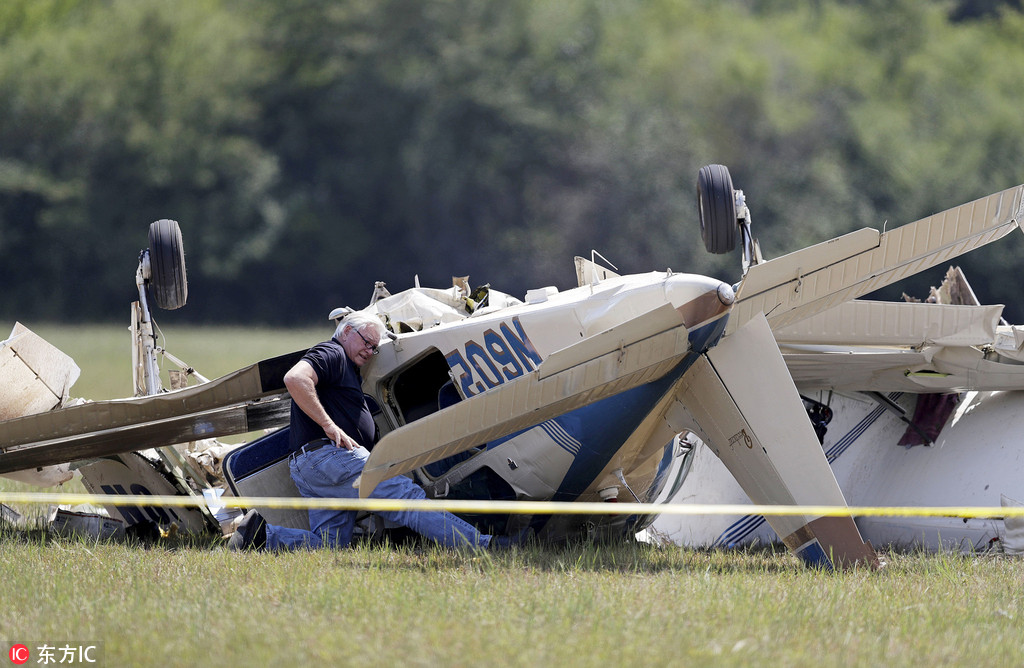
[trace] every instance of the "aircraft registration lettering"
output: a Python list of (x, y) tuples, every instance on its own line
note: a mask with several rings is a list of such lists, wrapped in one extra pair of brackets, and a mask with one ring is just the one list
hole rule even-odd
[[(158, 524), (168, 525), (174, 520), (181, 520), (172, 509), (167, 508), (174, 516), (173, 520), (162, 508), (150, 506), (139, 507), (128, 505), (123, 505), (118, 508), (127, 524), (134, 524), (150, 520)], [(121, 484), (100, 485), (101, 490), (106, 494), (115, 495), (152, 495), (152, 491), (137, 483), (132, 483), (127, 492)]]
[(462, 350), (455, 349), (446, 355), (446, 361), (454, 373), (465, 397), (470, 397), (502, 384), (507, 380), (512, 380), (532, 371), (541, 363), (542, 359), (523, 328), (519, 318), (514, 317), (511, 324), (502, 321), (497, 330), (489, 329), (483, 333), (483, 343), (473, 340), (466, 341)]

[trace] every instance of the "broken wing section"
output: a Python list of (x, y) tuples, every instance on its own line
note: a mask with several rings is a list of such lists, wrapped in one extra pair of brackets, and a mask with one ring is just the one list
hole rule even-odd
[(1024, 329), (998, 325), (1002, 306), (983, 306), (917, 303), (895, 303), (854, 300), (789, 326), (773, 331), (793, 379), (799, 390), (824, 389), (855, 391), (932, 393), (972, 391), (1024, 390), (1024, 367), (1021, 363), (1021, 351), (1024, 346)]
[(50, 344), (20, 323), (16, 323), (8, 339), (0, 343), (0, 421), (50, 410), (58, 406), (68, 398), (70, 389), (80, 374), (80, 369), (71, 358)]
[[(19, 322), (15, 325), (8, 340), (0, 342), (0, 421), (53, 410), (65, 404), (69, 397), (70, 389), (80, 375), (80, 370), (71, 357), (62, 352)], [(5, 472), (6, 477), (30, 484), (47, 487), (67, 482), (74, 476), (67, 463), (57, 463), (49, 466), (34, 466), (25, 470)]]
[(280, 426), (288, 422), (290, 402), (279, 400), (287, 394), (283, 382), (284, 372), (302, 356), (303, 350), (251, 365), (208, 383), (151, 396), (87, 403), (16, 418), (0, 422), (0, 473), (91, 458)]
[[(754, 504), (846, 506), (846, 502), (815, 435), (764, 316), (755, 318), (696, 361), (677, 387), (677, 410), (683, 410), (691, 418), (698, 434), (721, 459)], [(871, 545), (864, 542), (852, 518), (802, 515), (766, 517), (788, 548), (807, 563), (835, 567), (863, 563), (877, 567), (879, 561)], [(685, 417), (678, 414), (665, 416), (682, 428)]]
[(1017, 186), (880, 234), (874, 229), (864, 229), (751, 267), (741, 283), (727, 330), (728, 335), (762, 312), (774, 330), (873, 291), (996, 240), (1018, 227), (1024, 205), (1024, 186)]

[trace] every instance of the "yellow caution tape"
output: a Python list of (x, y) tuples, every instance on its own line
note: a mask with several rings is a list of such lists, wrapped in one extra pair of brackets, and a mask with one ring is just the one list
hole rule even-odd
[(75, 505), (84, 504), (116, 506), (208, 507), (213, 510), (224, 508), (255, 508), (360, 510), (372, 512), (393, 511), (447, 511), (455, 513), (500, 514), (632, 515), (750, 515), (830, 517), (862, 516), (911, 517), (946, 517), (1000, 519), (1011, 517), (1024, 517), (1024, 507), (933, 507), (911, 506), (884, 507), (866, 506), (714, 504), (665, 504), (577, 502), (504, 501), (377, 499), (313, 498), (293, 497), (221, 497), (214, 499), (198, 496), (156, 495), (122, 495), (58, 493), (0, 492), (0, 503)]

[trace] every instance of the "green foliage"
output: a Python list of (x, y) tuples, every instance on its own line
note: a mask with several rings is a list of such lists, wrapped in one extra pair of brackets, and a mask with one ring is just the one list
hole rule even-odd
[[(102, 320), (121, 316), (147, 223), (167, 216), (181, 221), (188, 261), (191, 303), (177, 319), (316, 322), (337, 305), (361, 306), (376, 279), (404, 289), (418, 272), (424, 284), (446, 284), (451, 274), (518, 294), (542, 284), (571, 285), (571, 256), (597, 248), (623, 271), (671, 268), (736, 279), (738, 260), (704, 253), (696, 233), (694, 181), (701, 164), (725, 162), (751, 204), (757, 236), (769, 257), (864, 226), (899, 225), (1022, 181), (1024, 21), (1016, 2), (787, 2), (756, 0), (619, 2), (510, 0), (499, 4), (452, 0), (340, 3), (329, 0), (200, 0), (182, 5), (146, 0), (9, 0), (0, 7), (0, 286), (0, 314)], [(982, 299), (1016, 299), (998, 272), (1019, 269), (1015, 246), (962, 261)]]
[(270, 192), (277, 178), (276, 159), (250, 138), (258, 107), (249, 95), (268, 70), (253, 42), (252, 26), (223, 11), (217, 1), (174, 6), (159, 2), (82, 3), (72, 11), (53, 12), (48, 23), (7, 40), (0, 58), (0, 144), (4, 147), (0, 168), (0, 254), (9, 259), (1, 264), (0, 279), (5, 286), (4, 311), (61, 314), (79, 318), (124, 309), (123, 288), (134, 271), (131, 261), (145, 241), (145, 223), (162, 217), (180, 218), (192, 247), (204, 250), (191, 256), (199, 282), (237, 269), (283, 222)]

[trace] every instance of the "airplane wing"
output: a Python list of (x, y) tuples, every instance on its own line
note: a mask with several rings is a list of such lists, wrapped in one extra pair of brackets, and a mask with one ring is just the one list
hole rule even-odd
[[(675, 387), (676, 401), (663, 418), (677, 431), (690, 428), (715, 452), (755, 504), (784, 505), (845, 506), (846, 501), (818, 441), (765, 317), (758, 315), (699, 359)], [(795, 516), (765, 517), (789, 549), (809, 563), (831, 565), (862, 563), (878, 566), (878, 560), (871, 545), (864, 542), (851, 517)]]
[(361, 497), (366, 498), (384, 480), (531, 426), (604, 398), (656, 380), (675, 368), (683, 359), (690, 348), (682, 310), (665, 305), (550, 355), (535, 371), (390, 432), (376, 444), (365, 466), (359, 485)]
[(889, 392), (941, 392), (1015, 390), (1024, 389), (1024, 375), (1019, 328), (998, 325), (1002, 305), (983, 306), (917, 303), (899, 303), (854, 300), (773, 332), (793, 378), (799, 388)]
[(0, 422), (0, 473), (176, 444), (201, 439), (241, 433), (287, 424), (291, 402), (274, 400), (287, 396), (282, 376), (305, 351), (301, 351), (256, 363), (208, 383), (152, 396), (86, 403)]
[(727, 336), (761, 313), (765, 314), (773, 330), (793, 323), (873, 291), (998, 239), (1017, 228), (1024, 211), (1024, 184), (942, 212), (884, 233), (866, 228), (775, 259), (751, 266), (740, 285), (726, 331)]

